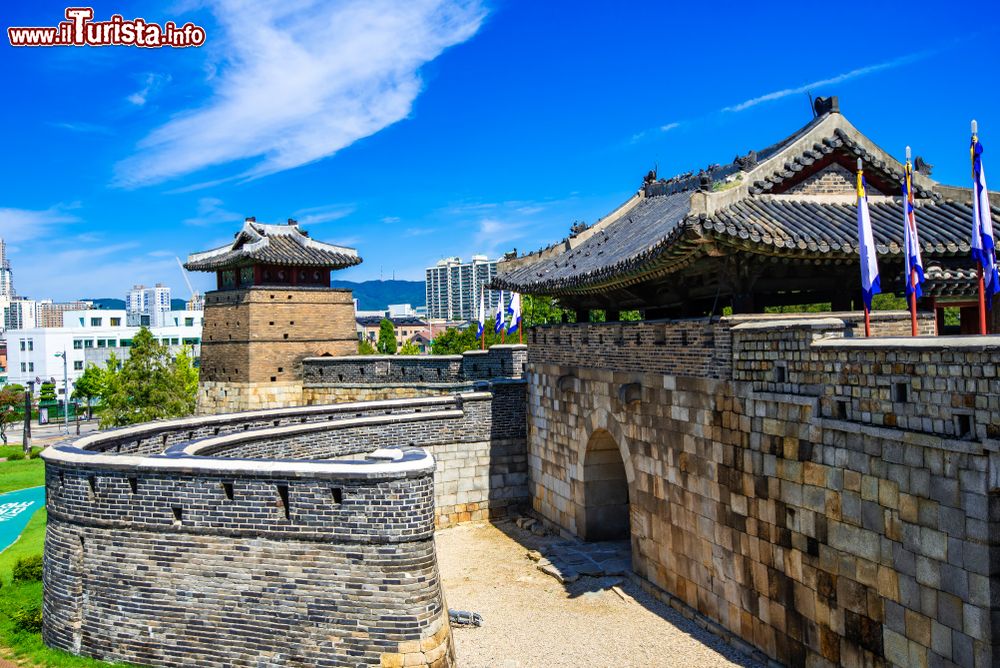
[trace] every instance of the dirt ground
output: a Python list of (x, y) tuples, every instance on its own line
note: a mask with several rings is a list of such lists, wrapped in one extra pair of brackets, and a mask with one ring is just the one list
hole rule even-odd
[(485, 622), (481, 628), (454, 628), (459, 665), (465, 668), (646, 667), (676, 667), (758, 666), (750, 660), (627, 581), (620, 585), (626, 599), (608, 587), (617, 579), (583, 578), (567, 586), (536, 569), (536, 563), (526, 558), (526, 551), (557, 540), (553, 538), (539, 538), (505, 521), (499, 527), (486, 523), (471, 523), (439, 531), (436, 536), (438, 557), (449, 608), (481, 613)]

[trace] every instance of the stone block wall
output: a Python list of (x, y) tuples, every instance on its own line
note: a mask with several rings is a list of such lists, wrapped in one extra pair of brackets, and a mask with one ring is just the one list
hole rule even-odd
[[(787, 666), (947, 665), (992, 666), (998, 655), (993, 607), (999, 586), (993, 573), (998, 541), (997, 430), (1000, 426), (999, 339), (850, 339), (844, 322), (782, 320), (775, 324), (746, 319), (730, 327), (730, 375), (718, 378), (720, 365), (702, 364), (702, 377), (660, 371), (661, 353), (632, 350), (651, 357), (646, 369), (575, 341), (569, 352), (544, 343), (529, 348), (528, 438), (530, 484), (534, 511), (568, 534), (586, 535), (595, 516), (588, 472), (600, 469), (606, 488), (609, 451), (618, 449), (630, 507), (628, 524), (635, 571), (675, 601), (713, 620), (736, 644), (747, 643)], [(606, 325), (606, 332), (616, 335), (620, 325)], [(972, 428), (955, 418), (969, 414)]]
[(471, 391), (485, 381), (496, 379), (522, 379), (527, 359), (527, 346), (519, 344), (494, 345), (485, 351), (468, 351), (460, 355), (380, 356), (315, 357), (303, 361), (303, 403), (312, 404), (442, 395)]
[(44, 561), (43, 639), (51, 646), (102, 659), (149, 665), (233, 666), (259, 662), (324, 666), (381, 665), (452, 666), (455, 661), (433, 545), (433, 459), (422, 451), (411, 451), (392, 462), (247, 462), (179, 456), (163, 459), (97, 453), (70, 446), (57, 446), (46, 452), (46, 489), (49, 514)]
[(205, 320), (202, 339), (201, 378), (203, 385), (199, 393), (199, 413), (206, 414), (278, 406), (288, 392), (286, 388), (298, 385), (301, 398), (302, 360), (309, 356), (355, 354), (358, 348), (351, 291), (322, 288), (283, 288), (255, 287), (246, 289), (213, 291), (206, 294)]

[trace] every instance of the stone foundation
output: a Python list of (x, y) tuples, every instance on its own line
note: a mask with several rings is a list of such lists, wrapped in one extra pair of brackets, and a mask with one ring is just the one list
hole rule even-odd
[[(992, 595), (1000, 589), (993, 564), (999, 544), (997, 503), (1000, 420), (1000, 338), (844, 339), (844, 322), (835, 318), (785, 318), (775, 322), (754, 319), (737, 324), (711, 348), (694, 336), (693, 358), (671, 356), (649, 322), (631, 325), (641, 338), (623, 337), (630, 370), (603, 368), (606, 359), (591, 347), (632, 331), (618, 324), (546, 327), (529, 351), (529, 472), (534, 510), (569, 535), (590, 535), (594, 530), (625, 529), (631, 538), (634, 569), (641, 577), (784, 665), (990, 666), (998, 655)], [(658, 371), (679, 361), (707, 371), (702, 378)], [(623, 494), (630, 504), (627, 521), (612, 510)], [(616, 453), (625, 477), (619, 478), (607, 453)], [(722, 341), (731, 355), (726, 365), (716, 354)]]
[(304, 401), (302, 384), (298, 381), (252, 383), (202, 380), (199, 384), (197, 411), (199, 415), (213, 415), (237, 412), (303, 405)]

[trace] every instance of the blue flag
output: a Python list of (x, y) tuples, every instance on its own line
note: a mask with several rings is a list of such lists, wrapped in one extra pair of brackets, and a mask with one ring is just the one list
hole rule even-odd
[(504, 306), (503, 301), (504, 299), (503, 292), (501, 289), (499, 296), (497, 307), (495, 313), (495, 323), (494, 328), (496, 334), (500, 334), (504, 327)]
[(971, 149), (974, 179), (973, 202), (972, 257), (982, 266), (986, 307), (991, 308), (994, 295), (1000, 292), (1000, 277), (997, 270), (995, 258), (995, 247), (992, 226), (992, 218), (982, 159), (983, 146), (973, 134)]
[(904, 270), (906, 293), (908, 298), (912, 292), (918, 297), (922, 296), (922, 283), (924, 279), (920, 249), (915, 218), (914, 203), (912, 188), (912, 171), (909, 161), (907, 161), (902, 187), (903, 197), (904, 223)]
[(870, 311), (874, 294), (880, 293), (880, 278), (877, 263), (876, 252), (867, 202), (863, 173), (859, 166), (857, 177), (857, 194), (858, 198), (857, 209), (859, 248), (861, 265), (862, 291), (866, 308)]
[(512, 316), (507, 331), (508, 334), (513, 334), (519, 330), (521, 323), (521, 304), (520, 295), (517, 293), (512, 293), (510, 303), (507, 308), (507, 312)]

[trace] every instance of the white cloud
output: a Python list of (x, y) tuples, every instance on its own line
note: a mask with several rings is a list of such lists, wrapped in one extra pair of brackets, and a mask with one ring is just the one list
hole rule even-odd
[(735, 105), (725, 107), (720, 111), (727, 112), (738, 112), (758, 105), (762, 103), (780, 99), (792, 95), (805, 93), (817, 88), (834, 85), (871, 74), (905, 65), (929, 56), (932, 52), (928, 51), (906, 55), (880, 63), (855, 69), (845, 73), (792, 88), (775, 91), (749, 99)]
[(142, 86), (138, 91), (130, 95), (126, 99), (132, 104), (138, 106), (144, 106), (150, 97), (171, 80), (170, 75), (166, 75), (154, 73), (148, 73), (144, 75)]
[(478, 230), (475, 236), (475, 246), (478, 250), (474, 252), (484, 252), (491, 257), (502, 251), (510, 250), (510, 243), (525, 236), (527, 223), (491, 218), (479, 220)]
[(195, 216), (182, 220), (185, 225), (196, 226), (209, 226), (223, 223), (234, 224), (241, 224), (246, 216), (224, 209), (224, 202), (220, 199), (213, 197), (205, 197), (198, 200), (197, 212)]
[(41, 239), (56, 228), (66, 224), (76, 223), (79, 219), (68, 211), (61, 205), (44, 210), (34, 210), (11, 208), (0, 208), (0, 237), (10, 243), (16, 243), (21, 241)]
[(302, 209), (294, 212), (293, 216), (301, 226), (307, 226), (316, 225), (332, 221), (341, 219), (348, 216), (354, 212), (356, 208), (354, 205), (329, 205)]
[(327, 156), (406, 117), (422, 86), (418, 70), (447, 48), (470, 39), (478, 30), (487, 13), (479, 0), (342, 0), (336, 3), (319, 0), (288, 0), (265, 7), (247, 0), (209, 0), (222, 31), (210, 38), (217, 52), (227, 54), (211, 81), (215, 94), (205, 106), (187, 112), (162, 125), (140, 142), (139, 151), (116, 166), (116, 183), (126, 186), (139, 186), (165, 181), (210, 167), (243, 160), (251, 161), (239, 176), (253, 178), (300, 166)]

